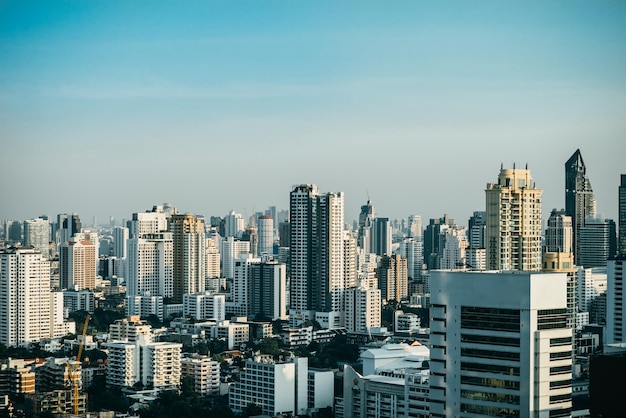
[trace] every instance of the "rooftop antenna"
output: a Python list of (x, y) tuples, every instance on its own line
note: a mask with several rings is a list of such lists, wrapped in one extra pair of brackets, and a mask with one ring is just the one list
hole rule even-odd
[(371, 201), (369, 193), (366, 187), (367, 202), (368, 204), (369, 205)]

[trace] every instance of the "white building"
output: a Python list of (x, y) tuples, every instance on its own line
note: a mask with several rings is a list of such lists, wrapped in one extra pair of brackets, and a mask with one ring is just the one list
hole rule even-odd
[(24, 246), (31, 246), (41, 252), (42, 256), (48, 259), (50, 258), (51, 225), (47, 219), (38, 218), (24, 221), (23, 226), (24, 242)]
[(148, 233), (128, 240), (128, 269), (126, 281), (128, 296), (155, 296), (172, 297), (174, 289), (173, 274), (173, 242), (172, 233), (165, 232), (161, 233)]
[(0, 342), (8, 346), (16, 346), (32, 342), (37, 342), (43, 338), (49, 338), (51, 334), (50, 319), (51, 315), (50, 278), (50, 262), (38, 251), (31, 248), (11, 248), (0, 251), (0, 319)]
[(135, 315), (136, 316), (130, 316), (116, 321), (109, 326), (109, 341), (132, 342), (137, 340), (139, 335), (143, 335), (150, 340), (151, 336), (151, 325), (146, 322), (141, 320), (140, 317)]
[(95, 295), (93, 291), (87, 290), (81, 290), (77, 291), (73, 290), (66, 290), (62, 292), (62, 302), (63, 306), (67, 308), (70, 313), (75, 311), (82, 310), (93, 313), (95, 309)]
[(132, 214), (132, 219), (129, 223), (129, 238), (137, 238), (142, 236), (145, 234), (154, 234), (163, 232), (168, 230), (168, 223), (167, 218), (170, 211), (166, 212), (162, 206), (154, 206), (152, 211), (136, 213)]
[(542, 266), (542, 250), (541, 246), (542, 228), (542, 207), (541, 202), (543, 190), (537, 189), (529, 171), (525, 169), (507, 169), (501, 168), (497, 183), (488, 183), (486, 190), (486, 226), (485, 243), (487, 251), (487, 268), (491, 270), (509, 270), (540, 271)]
[(232, 237), (226, 237), (222, 242), (221, 250), (220, 253), (222, 269), (222, 273), (221, 277), (224, 277), (228, 279), (234, 279), (234, 274), (235, 260), (243, 255), (250, 254), (250, 241), (240, 241)]
[(49, 338), (58, 338), (66, 336), (69, 334), (76, 334), (76, 325), (74, 321), (66, 321), (64, 314), (64, 299), (63, 292), (56, 292), (54, 291), (49, 293), (50, 309), (50, 318), (49, 316), (50, 324), (49, 326), (50, 332)]
[(238, 316), (249, 316), (249, 294), (248, 290), (250, 271), (250, 266), (253, 264), (257, 264), (261, 263), (261, 259), (252, 257), (248, 254), (243, 254), (234, 260), (233, 281), (231, 292), (231, 296), (232, 302), (228, 302), (228, 309), (229, 313)]
[[(207, 238), (206, 243), (206, 275), (207, 281), (209, 279), (220, 278), (220, 252), (219, 247), (213, 238)], [(207, 290), (209, 290), (207, 286)]]
[(349, 418), (412, 417), (425, 418), (429, 416), (429, 405), (428, 401), (429, 389), (429, 350), (423, 346), (410, 346), (406, 344), (389, 344), (377, 349), (367, 349), (361, 356), (364, 366), (362, 375), (358, 373), (350, 366), (346, 366), (344, 370), (343, 399), (339, 402), (336, 416), (340, 418)]
[(626, 255), (621, 255), (608, 260), (607, 265), (607, 309), (606, 342), (610, 344), (615, 343), (626, 343), (626, 304), (623, 296), (625, 288), (624, 275), (624, 271), (626, 268)]
[(260, 256), (264, 254), (273, 255), (274, 237), (274, 231), (273, 220), (271, 216), (267, 215), (263, 215), (258, 218), (257, 222), (258, 232), (258, 247), (257, 254)]
[(108, 385), (119, 387), (128, 387), (140, 382), (146, 387), (161, 390), (177, 389), (180, 385), (181, 373), (181, 355), (182, 345), (177, 343), (161, 342), (152, 342), (144, 335), (139, 335), (135, 342), (113, 342), (104, 344), (108, 351), (107, 380)]
[(203, 356), (196, 354), (186, 354), (181, 359), (181, 378), (189, 377), (193, 379), (194, 391), (203, 396), (219, 392), (220, 388), (220, 363), (212, 359), (208, 356)]
[(322, 372), (318, 371), (309, 378), (308, 358), (295, 358), (292, 362), (276, 363), (268, 357), (257, 357), (247, 361), (238, 381), (231, 386), (229, 392), (229, 405), (234, 412), (242, 412), (250, 403), (261, 407), (264, 414), (273, 415), (283, 414), (304, 415), (317, 409), (332, 406), (333, 400), (333, 371)]
[(366, 332), (372, 328), (381, 326), (381, 293), (380, 289), (374, 289), (361, 286), (362, 287), (346, 289), (345, 302), (345, 326), (348, 332)]
[(567, 327), (567, 273), (497, 272), (469, 272), (433, 271), (431, 275), (430, 340), (431, 346), (430, 407), (431, 417), (492, 416), (500, 414), (523, 417), (569, 416), (572, 405), (572, 329)]
[(225, 320), (225, 311), (226, 299), (224, 294), (217, 294), (209, 292), (200, 292), (192, 294), (187, 294), (183, 295), (183, 316), (187, 317), (191, 316), (197, 320), (201, 320), (205, 319), (219, 321)]
[(407, 238), (402, 241), (398, 249), (398, 253), (403, 257), (407, 259), (408, 277), (414, 279), (419, 278), (421, 273), (424, 261), (423, 250), (423, 242), (420, 234), (420, 238)]
[(245, 229), (245, 222), (242, 215), (234, 211), (230, 211), (229, 214), (224, 217), (224, 238), (235, 237), (240, 238), (242, 234)]
[(126, 296), (125, 301), (126, 304), (125, 309), (126, 316), (135, 316), (146, 317), (152, 315), (158, 316), (159, 320), (164, 320), (164, 300), (163, 296), (147, 296)]

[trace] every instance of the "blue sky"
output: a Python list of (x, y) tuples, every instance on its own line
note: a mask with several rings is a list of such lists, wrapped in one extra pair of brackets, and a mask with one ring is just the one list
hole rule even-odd
[(474, 1), (452, 2), (398, 1), (387, 2), (209, 1), (0, 1), (0, 219), (24, 219), (43, 214), (78, 212), (85, 220), (127, 217), (166, 200), (185, 212), (222, 216), (232, 209), (249, 214), (273, 204), (286, 209), (292, 184), (316, 183), (322, 191), (346, 192), (346, 219), (355, 219), (369, 192), (379, 215), (400, 218), (416, 212), (427, 219), (448, 213), (462, 224), (473, 210), (484, 210), (485, 183), (496, 181), (500, 165), (528, 164), (539, 187), (544, 189), (544, 213), (564, 205), (563, 163), (580, 147), (598, 202), (598, 209), (605, 217), (616, 217), (618, 176), (626, 171), (626, 5), (623, 1)]

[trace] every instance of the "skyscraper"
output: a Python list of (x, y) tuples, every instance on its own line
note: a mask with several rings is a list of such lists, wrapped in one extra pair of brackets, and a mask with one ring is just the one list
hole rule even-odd
[(359, 215), (358, 228), (357, 243), (359, 247), (367, 253), (372, 252), (371, 247), (371, 240), (372, 228), (374, 220), (376, 216), (375, 207), (372, 205), (371, 200), (368, 199), (366, 205), (361, 206), (361, 211)]
[(542, 235), (542, 196), (543, 190), (537, 189), (528, 169), (501, 169), (497, 183), (488, 183), (486, 189), (486, 214), (487, 218), (485, 239), (487, 252), (487, 268), (491, 270), (513, 270), (536, 271), (540, 270), (542, 265), (541, 239)]
[(152, 296), (173, 297), (173, 242), (172, 233), (164, 232), (151, 234), (144, 234), (140, 237), (135, 237), (128, 240), (127, 251), (128, 249), (127, 296), (131, 297), (140, 296)]
[(274, 236), (274, 232), (273, 219), (268, 215), (260, 216), (257, 222), (258, 224), (258, 251), (257, 253), (259, 257), (264, 254), (273, 255)]
[(611, 257), (615, 256), (617, 247), (615, 222), (610, 219), (600, 219), (587, 217), (584, 225), (578, 228), (578, 248), (579, 252), (578, 257), (575, 261), (577, 265), (587, 268), (596, 267), (603, 267), (607, 265), (607, 260)]
[(51, 334), (51, 304), (50, 281), (50, 263), (37, 250), (30, 248), (9, 248), (0, 251), (0, 319), (0, 343), (10, 346), (16, 346), (30, 342), (37, 342), (43, 338), (49, 338)]
[(453, 272), (443, 270), (431, 272), (431, 299), (430, 316), (431, 340), (430, 383), (431, 417), (490, 416), (531, 417), (566, 417), (571, 415), (572, 399), (572, 329), (567, 328), (567, 275), (562, 273), (504, 272)]
[(618, 189), (618, 215), (619, 229), (618, 240), (619, 250), (620, 254), (626, 254), (626, 174), (621, 174), (621, 181), (620, 185)]
[(381, 298), (387, 301), (392, 300), (399, 302), (408, 296), (408, 266), (407, 259), (402, 257), (398, 254), (390, 256), (383, 256), (380, 261), (380, 266), (378, 269), (378, 286), (381, 291)]
[(579, 149), (577, 149), (571, 157), (565, 162), (565, 214), (571, 217), (574, 237), (574, 260), (577, 265), (579, 264), (579, 244), (578, 244), (580, 228), (585, 225), (586, 217), (596, 217), (596, 203), (590, 181), (586, 174), (586, 168)]
[(566, 215), (564, 210), (553, 209), (547, 221), (547, 227), (545, 231), (545, 252), (573, 253), (573, 235), (572, 220), (570, 216)]
[(626, 255), (620, 255), (609, 259), (607, 267), (607, 291), (606, 340), (607, 343), (626, 343), (626, 303), (623, 296), (626, 285), (624, 274), (626, 270)]
[(371, 252), (380, 256), (387, 255), (391, 255), (392, 249), (392, 229), (388, 218), (375, 218), (371, 230)]
[(31, 246), (37, 249), (45, 258), (49, 258), (50, 250), (50, 244), (51, 230), (49, 221), (41, 218), (29, 220), (24, 221), (24, 246)]
[(76, 290), (91, 289), (95, 288), (97, 251), (93, 242), (81, 239), (80, 235), (62, 244), (59, 250), (59, 276), (61, 289)]
[(174, 214), (170, 217), (168, 226), (173, 238), (173, 264), (174, 292), (173, 297), (176, 302), (182, 303), (183, 294), (190, 293), (194, 293), (205, 290), (206, 256), (206, 239), (204, 227), (204, 219), (195, 216), (191, 214)]
[(344, 263), (343, 250), (344, 198), (343, 193), (320, 193), (317, 186), (310, 184), (294, 186), (290, 194), (291, 255), (290, 318), (292, 325), (298, 325), (307, 320), (316, 320), (325, 328), (334, 328), (342, 326), (343, 293), (345, 288)]

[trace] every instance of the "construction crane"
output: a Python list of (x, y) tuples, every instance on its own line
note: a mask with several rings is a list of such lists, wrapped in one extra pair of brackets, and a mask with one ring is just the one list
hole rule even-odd
[(83, 327), (82, 333), (81, 340), (79, 344), (78, 352), (74, 364), (67, 363), (68, 367), (68, 372), (70, 383), (72, 387), (72, 396), (73, 414), (78, 416), (79, 404), (79, 388), (77, 372), (78, 368), (80, 365), (81, 357), (85, 341), (87, 331), (88, 327), (88, 323), (90, 319), (90, 315), (87, 313)]

